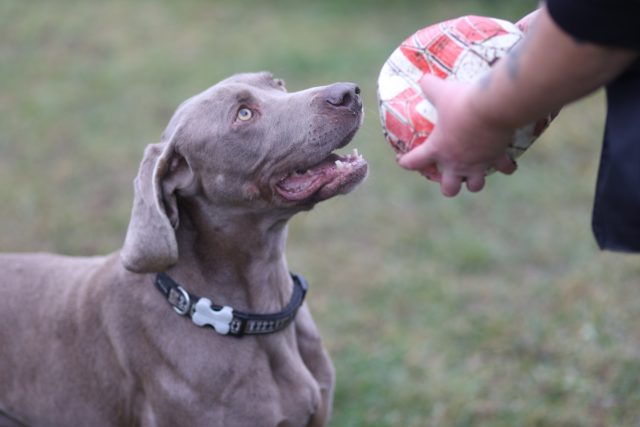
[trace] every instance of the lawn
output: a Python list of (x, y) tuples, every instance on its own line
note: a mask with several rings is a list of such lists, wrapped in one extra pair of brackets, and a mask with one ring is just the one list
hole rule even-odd
[(353, 144), (370, 162), (370, 177), (354, 194), (329, 201), (291, 221), (287, 253), (291, 268), (307, 277), (311, 286), (308, 300), (338, 372), (332, 427), (374, 426), (640, 426), (640, 265), (638, 257), (599, 252), (590, 233), (590, 213), (604, 118), (604, 96), (600, 92), (564, 109), (545, 135), (521, 158), (519, 171), (513, 177), (491, 176), (483, 193), (445, 199), (436, 186), (396, 166), (393, 153), (381, 134), (375, 95), (377, 71), (396, 45), (421, 26), (465, 14), (484, 14), (515, 20), (535, 6), (536, 1), (382, 1), (182, 1), (39, 2), (4, 0), (0, 10), (0, 251), (52, 251), (70, 254), (111, 253), (122, 245), (131, 206), (131, 182), (146, 143), (156, 142), (178, 103), (232, 73), (267, 69), (286, 80), (290, 92), (337, 81), (355, 81), (361, 86), (366, 108), (365, 124)]

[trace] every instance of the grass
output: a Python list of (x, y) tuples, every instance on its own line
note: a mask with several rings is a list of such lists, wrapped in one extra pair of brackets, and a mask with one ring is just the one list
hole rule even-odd
[(335, 81), (357, 81), (362, 88), (368, 117), (354, 144), (370, 160), (371, 178), (352, 195), (332, 200), (292, 220), (288, 250), (289, 265), (309, 278), (312, 288), (308, 299), (338, 371), (333, 426), (628, 426), (640, 424), (640, 268), (637, 257), (599, 252), (590, 234), (590, 214), (604, 112), (601, 92), (565, 109), (542, 139), (520, 160), (520, 170), (512, 177), (491, 176), (483, 193), (444, 199), (435, 186), (396, 167), (393, 153), (382, 138), (376, 112), (375, 83), (379, 67), (396, 45), (417, 28), (446, 18), (473, 13), (515, 19), (536, 5), (531, 1), (404, 1), (250, 2), (198, 1), (26, 2), (6, 0), (0, 8), (0, 251), (53, 251), (74, 254), (103, 253), (118, 249), (124, 236), (131, 202), (131, 183), (145, 145), (158, 139), (172, 112), (182, 100), (234, 72), (267, 69), (284, 78), (291, 91)]

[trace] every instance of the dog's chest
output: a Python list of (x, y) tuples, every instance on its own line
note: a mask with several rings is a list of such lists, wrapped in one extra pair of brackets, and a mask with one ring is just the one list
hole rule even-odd
[[(148, 389), (155, 390), (146, 396), (154, 401), (147, 406), (146, 419), (181, 421), (183, 425), (198, 426), (262, 426), (266, 427), (307, 426), (321, 404), (320, 386), (297, 353), (283, 348), (275, 352), (265, 351), (261, 348), (237, 348), (232, 351), (209, 352), (207, 357), (200, 353), (189, 360), (190, 367), (177, 367), (172, 363), (156, 370)], [(240, 347), (248, 347), (234, 339), (229, 342)]]
[[(292, 369), (290, 364), (288, 369), (279, 371), (275, 370), (261, 374), (257, 372), (249, 372), (245, 375), (237, 378), (239, 386), (227, 391), (224, 395), (231, 397), (234, 406), (233, 415), (234, 420), (224, 424), (243, 426), (249, 425), (271, 427), (295, 427), (308, 425), (313, 415), (317, 412), (321, 397), (319, 386), (315, 380), (306, 369)], [(248, 420), (252, 421), (247, 424)]]

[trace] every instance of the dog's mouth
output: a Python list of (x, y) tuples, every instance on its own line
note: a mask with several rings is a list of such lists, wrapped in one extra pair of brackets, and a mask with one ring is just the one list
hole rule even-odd
[(355, 148), (350, 154), (342, 155), (332, 153), (321, 162), (309, 168), (292, 172), (279, 181), (275, 186), (278, 193), (287, 200), (294, 202), (299, 202), (308, 200), (321, 201), (339, 194), (346, 194), (355, 188), (367, 176), (368, 164)]

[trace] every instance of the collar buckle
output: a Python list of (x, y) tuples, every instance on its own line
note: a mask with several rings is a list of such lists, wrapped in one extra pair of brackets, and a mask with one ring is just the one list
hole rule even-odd
[(175, 312), (184, 317), (189, 311), (191, 307), (191, 299), (188, 293), (185, 289), (180, 286), (170, 288), (168, 294), (167, 299), (170, 305), (171, 305)]

